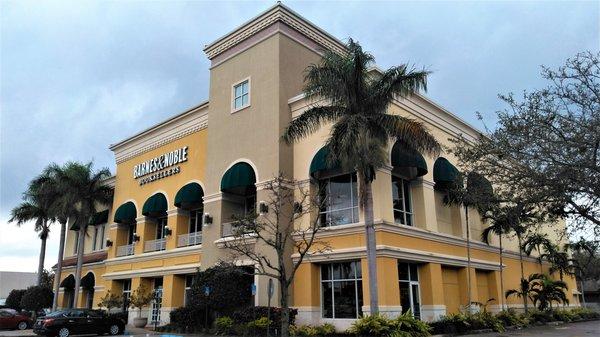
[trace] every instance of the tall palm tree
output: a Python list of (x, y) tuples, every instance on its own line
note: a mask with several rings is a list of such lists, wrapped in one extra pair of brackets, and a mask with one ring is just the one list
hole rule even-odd
[(421, 123), (405, 117), (388, 114), (387, 109), (394, 99), (404, 98), (426, 89), (427, 71), (416, 71), (405, 65), (390, 68), (379, 75), (371, 75), (370, 68), (374, 63), (374, 57), (363, 50), (358, 43), (350, 39), (346, 46), (347, 53), (338, 54), (332, 51), (325, 52), (320, 63), (309, 66), (306, 71), (304, 92), (307, 99), (324, 99), (328, 104), (317, 104), (292, 121), (284, 132), (282, 138), (288, 144), (302, 139), (315, 132), (327, 123), (333, 123), (326, 144), (329, 148), (328, 161), (339, 163), (344, 170), (356, 170), (359, 180), (360, 206), (364, 213), (365, 223), (371, 314), (379, 313), (378, 303), (375, 228), (374, 230), (372, 183), (377, 169), (382, 167), (390, 161), (386, 150), (391, 139), (398, 140), (408, 148), (434, 155), (440, 152), (440, 145)]
[[(511, 232), (511, 228), (508, 220), (505, 214), (498, 217), (491, 219), (491, 225), (486, 228), (482, 231), (481, 238), (484, 243), (490, 245), (490, 238), (492, 234), (497, 235), (499, 239), (499, 256), (500, 276), (500, 280), (501, 294), (504, 294), (503, 269), (503, 236)], [(502, 310), (505, 310), (505, 304), (503, 299), (501, 303)]]
[(533, 281), (539, 278), (539, 274), (531, 274), (527, 279), (522, 277), (520, 281), (519, 288), (507, 290), (505, 293), (505, 298), (507, 299), (511, 296), (515, 296), (518, 298), (522, 298), (526, 303), (526, 299), (531, 297), (532, 291), (531, 287)]
[(579, 259), (572, 259), (576, 265), (579, 265), (578, 271), (578, 275), (580, 282), (581, 291), (583, 306), (586, 307), (586, 302), (584, 293), (583, 288), (583, 283), (586, 276), (586, 266), (595, 258), (598, 247), (598, 241), (591, 241), (585, 240), (582, 236), (578, 241), (567, 243), (565, 246), (565, 250), (570, 250), (582, 256), (586, 255), (587, 257), (583, 262)]
[(467, 264), (467, 306), (470, 310), (472, 302), (471, 291), (472, 287), (471, 280), (471, 240), (469, 214), (469, 209), (477, 209), (480, 215), (484, 215), (496, 206), (496, 199), (491, 184), (481, 175), (475, 172), (469, 172), (466, 177), (460, 172), (454, 182), (445, 186), (446, 194), (443, 202), (447, 205), (456, 205), (464, 209), (466, 228), (466, 242)]
[(34, 230), (39, 233), (41, 241), (40, 253), (38, 263), (37, 285), (41, 285), (42, 273), (44, 269), (44, 265), (47, 239), (50, 231), (50, 224), (53, 220), (53, 218), (50, 210), (51, 200), (47, 199), (43, 194), (37, 193), (37, 186), (30, 184), (28, 191), (24, 193), (23, 202), (11, 210), (11, 217), (8, 222), (16, 222), (17, 226), (20, 226), (25, 223), (30, 221), (34, 221)]
[(64, 254), (64, 249), (66, 233), (66, 227), (70, 216), (74, 215), (75, 211), (74, 205), (70, 203), (66, 203), (63, 197), (65, 192), (65, 187), (60, 184), (66, 180), (60, 178), (64, 175), (64, 168), (54, 163), (46, 167), (40, 175), (34, 179), (32, 183), (39, 187), (39, 193), (43, 193), (48, 198), (52, 201), (51, 208), (51, 212), (60, 226), (60, 237), (58, 255), (57, 267), (53, 285), (54, 291), (52, 310), (56, 310), (58, 305), (58, 297), (60, 286), (60, 278), (62, 274), (62, 265)]
[(99, 205), (108, 205), (112, 199), (112, 189), (103, 183), (104, 181), (111, 176), (110, 172), (106, 167), (98, 171), (94, 171), (92, 162), (85, 164), (74, 162), (68, 162), (61, 170), (57, 171), (57, 179), (61, 194), (60, 203), (63, 205), (62, 210), (68, 210), (70, 205), (74, 206), (71, 210), (72, 214), (70, 218), (74, 220), (74, 227), (78, 229), (77, 265), (76, 269), (73, 307), (77, 307), (78, 298), (81, 280), (81, 276), (85, 241), (85, 236), (89, 224)]
[(526, 255), (530, 257), (534, 250), (538, 252), (538, 260), (540, 267), (540, 273), (543, 274), (543, 252), (545, 251), (549, 252), (553, 246), (552, 242), (548, 239), (546, 234), (536, 232), (527, 236), (523, 244), (522, 248)]

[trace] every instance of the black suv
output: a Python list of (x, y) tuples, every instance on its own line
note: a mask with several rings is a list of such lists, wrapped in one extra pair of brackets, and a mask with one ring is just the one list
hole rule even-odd
[(33, 327), (33, 332), (38, 335), (67, 337), (73, 334), (96, 334), (101, 335), (107, 333), (111, 335), (117, 335), (123, 333), (125, 326), (125, 322), (121, 319), (108, 315), (104, 312), (99, 310), (83, 309), (67, 309), (50, 313), (44, 317), (37, 320)]

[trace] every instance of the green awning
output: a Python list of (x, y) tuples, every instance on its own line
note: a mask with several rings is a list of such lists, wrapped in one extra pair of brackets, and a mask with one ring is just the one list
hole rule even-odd
[(482, 197), (489, 197), (493, 196), (493, 189), (492, 185), (489, 180), (482, 175), (476, 172), (470, 172), (467, 176), (467, 185), (466, 189), (468, 194), (478, 194)]
[(103, 224), (108, 222), (108, 218), (109, 212), (108, 210), (106, 210), (99, 212), (95, 213), (93, 217), (92, 216), (91, 224), (94, 225)]
[(73, 275), (74, 274), (70, 274), (60, 283), (60, 287), (66, 288), (69, 289), (73, 289), (75, 285), (75, 279)]
[(406, 170), (411, 171), (409, 175), (424, 176), (428, 171), (426, 162), (423, 156), (417, 151), (413, 149), (408, 149), (404, 147), (401, 143), (397, 141), (394, 145), (392, 149), (391, 159), (391, 163), (394, 169)]
[[(104, 210), (106, 211), (96, 212), (90, 219), (88, 225), (93, 226), (106, 223), (108, 222), (108, 216), (109, 210)], [(76, 221), (71, 225), (70, 230), (78, 231), (80, 227), (80, 221)]]
[(117, 223), (135, 223), (137, 216), (137, 210), (135, 204), (130, 201), (123, 204), (115, 211), (114, 220)]
[(93, 273), (89, 272), (88, 272), (85, 276), (81, 278), (81, 287), (88, 290), (93, 290), (95, 285), (95, 278)]
[(149, 216), (162, 214), (166, 212), (168, 208), (167, 198), (161, 193), (156, 193), (147, 199), (143, 206), (142, 213), (145, 216)]
[(435, 183), (446, 184), (454, 182), (458, 178), (459, 172), (457, 168), (453, 165), (445, 158), (440, 157), (434, 162), (433, 175), (433, 179)]
[(335, 164), (328, 163), (329, 149), (327, 146), (324, 146), (316, 153), (311, 162), (309, 171), (310, 175), (314, 177), (318, 172), (341, 169), (339, 163), (333, 163)]
[(256, 178), (254, 170), (248, 163), (241, 162), (234, 165), (226, 171), (221, 180), (221, 191), (224, 192), (244, 195), (251, 190), (255, 188)]
[(175, 199), (174, 204), (176, 207), (180, 207), (188, 205), (193, 205), (201, 203), (204, 194), (201, 186), (197, 183), (189, 183), (181, 188), (177, 193)]

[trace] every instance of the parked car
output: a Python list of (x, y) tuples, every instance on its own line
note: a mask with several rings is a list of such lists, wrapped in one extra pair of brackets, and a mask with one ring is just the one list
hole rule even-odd
[(32, 321), (30, 317), (25, 314), (20, 313), (13, 309), (0, 309), (0, 329), (15, 329), (24, 330), (32, 326)]
[(107, 333), (111, 335), (118, 335), (123, 333), (126, 323), (121, 319), (108, 315), (104, 312), (99, 310), (85, 309), (68, 309), (49, 313), (44, 317), (37, 320), (33, 328), (33, 332), (38, 335), (65, 337), (75, 334), (96, 334), (101, 335)]

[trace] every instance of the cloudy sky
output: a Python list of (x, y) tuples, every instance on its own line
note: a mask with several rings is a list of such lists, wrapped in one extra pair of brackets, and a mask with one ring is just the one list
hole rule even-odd
[[(0, 7), (0, 270), (36, 271), (39, 241), (29, 225), (19, 228), (7, 223), (10, 209), (17, 204), (28, 181), (50, 162), (62, 163), (69, 160), (93, 161), (97, 167), (115, 168), (113, 155), (108, 149), (109, 145), (202, 101), (207, 100), (209, 63), (202, 51), (204, 46), (271, 6), (276, 2), (134, 1), (90, 1), (34, 2), (1, 0)], [(481, 111), (487, 124), (494, 125), (493, 112), (503, 107), (497, 98), (498, 93), (515, 92), (543, 86), (539, 78), (540, 65), (557, 66), (578, 52), (586, 50), (599, 51), (599, 2), (541, 2), (466, 2), (350, 2), (284, 1), (289, 7), (340, 39), (354, 38), (376, 57), (378, 65), (383, 68), (406, 62), (429, 68), (433, 73), (430, 78), (428, 96), (478, 127), (482, 126), (474, 114)], [(58, 229), (51, 233), (46, 266), (56, 263)]]

